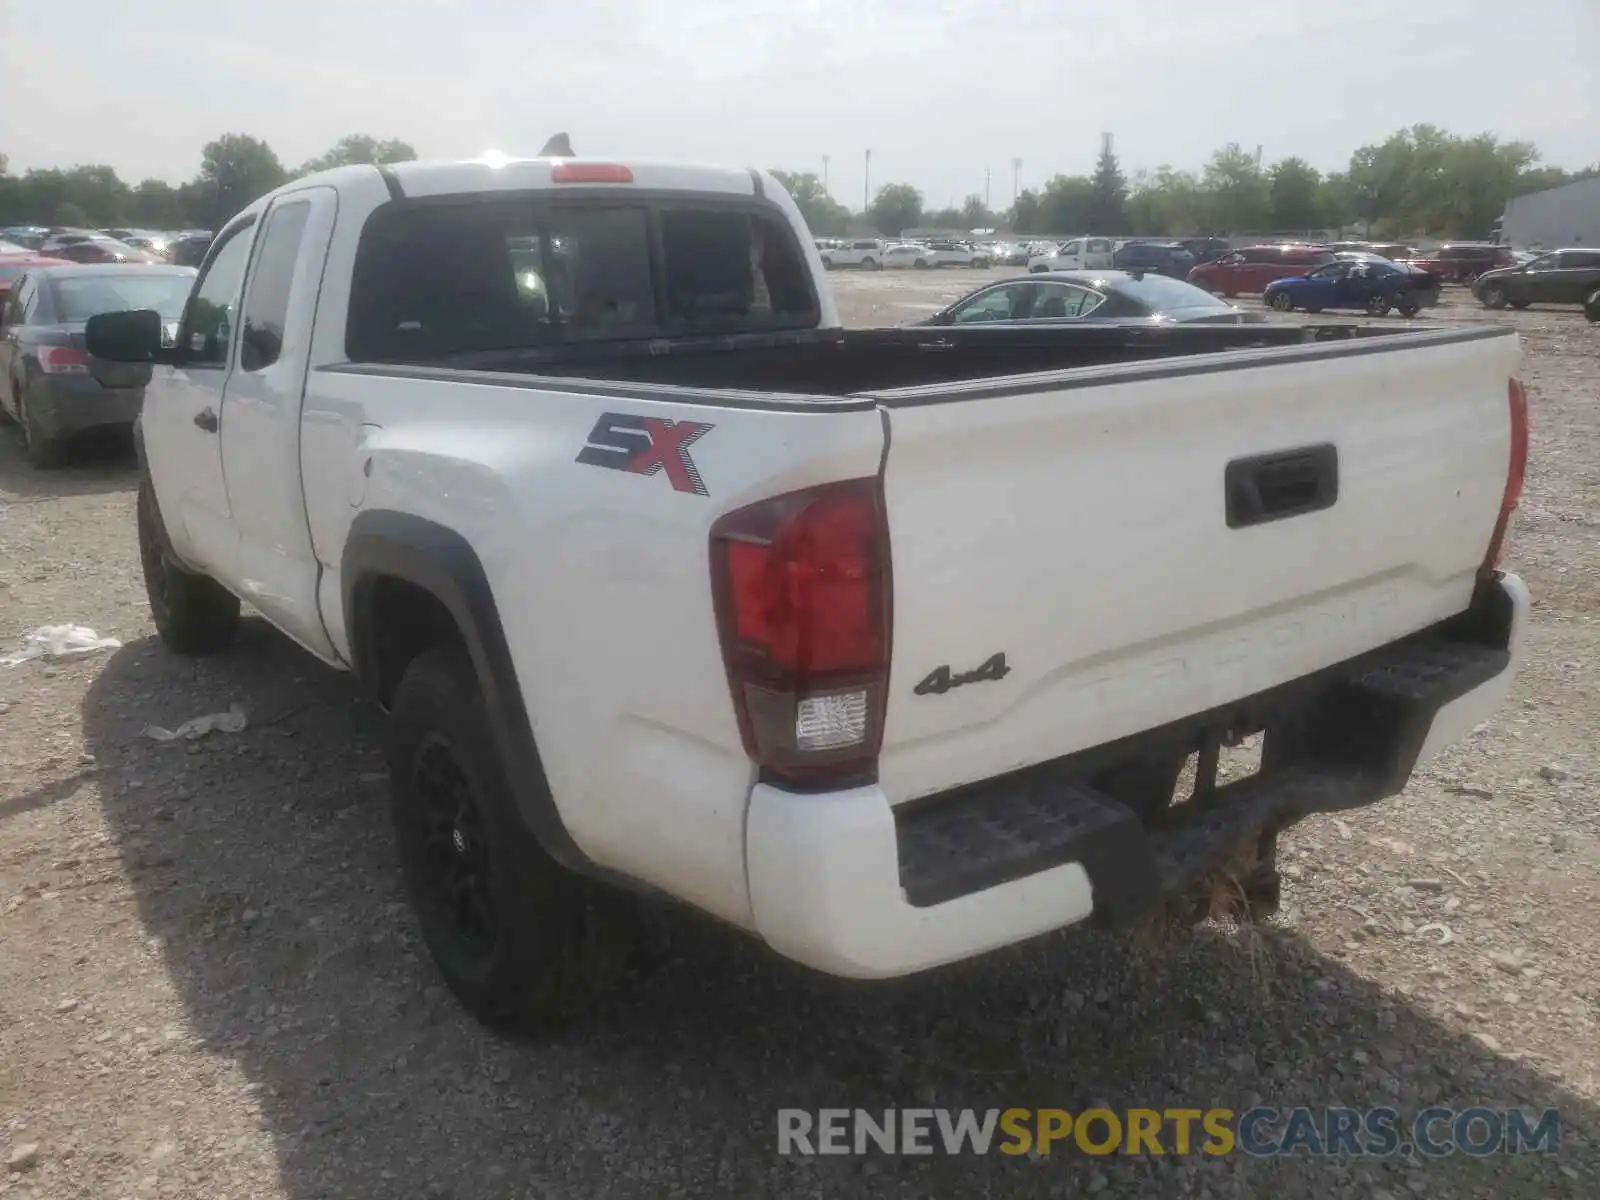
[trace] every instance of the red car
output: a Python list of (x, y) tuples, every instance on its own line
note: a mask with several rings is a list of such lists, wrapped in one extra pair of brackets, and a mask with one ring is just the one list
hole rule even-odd
[(16, 281), (28, 271), (37, 268), (74, 265), (67, 260), (39, 255), (32, 252), (0, 255), (0, 309), (4, 306)]
[(1307, 274), (1318, 267), (1334, 261), (1336, 256), (1327, 247), (1307, 245), (1258, 245), (1236, 250), (1215, 260), (1195, 266), (1187, 276), (1189, 282), (1226, 297), (1232, 297), (1241, 293), (1262, 293), (1274, 280)]
[(1405, 260), (1409, 265), (1431, 273), (1446, 281), (1470, 283), (1484, 272), (1502, 267), (1517, 266), (1518, 262), (1510, 247), (1480, 243), (1451, 243), (1442, 246), (1431, 254)]

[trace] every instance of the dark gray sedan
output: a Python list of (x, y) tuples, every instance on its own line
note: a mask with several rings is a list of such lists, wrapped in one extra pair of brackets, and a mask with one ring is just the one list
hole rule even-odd
[(196, 274), (194, 268), (123, 264), (46, 267), (28, 271), (12, 288), (0, 316), (0, 420), (9, 419), (20, 425), (29, 459), (43, 467), (63, 464), (73, 435), (95, 430), (131, 426), (143, 399), (142, 367), (92, 362), (85, 349), (84, 328), (89, 317), (114, 310), (153, 309), (160, 312), (170, 332), (175, 331)]
[(1264, 320), (1190, 283), (1153, 273), (1117, 270), (1066, 270), (1034, 274), (985, 286), (966, 295), (917, 325), (965, 325), (985, 323), (1033, 323), (1122, 321), (1159, 324), (1176, 323), (1244, 324)]

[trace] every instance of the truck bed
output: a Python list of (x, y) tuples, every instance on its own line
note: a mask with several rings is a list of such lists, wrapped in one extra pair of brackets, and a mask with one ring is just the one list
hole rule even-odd
[[(1262, 351), (1299, 347), (1308, 351), (1360, 352), (1426, 336), (1437, 340), (1441, 333), (1349, 325), (1159, 326), (1106, 324), (1101, 326), (976, 328), (909, 327), (646, 343), (605, 343), (565, 346), (556, 349), (485, 353), (457, 358), (454, 369), (632, 384), (838, 397), (914, 388), (939, 387), (979, 380), (1238, 351)], [(1488, 331), (1454, 329), (1442, 333), (1446, 337), (1481, 336)], [(422, 368), (384, 366), (372, 370), (405, 374)], [(1232, 355), (1223, 365), (1239, 364)]]

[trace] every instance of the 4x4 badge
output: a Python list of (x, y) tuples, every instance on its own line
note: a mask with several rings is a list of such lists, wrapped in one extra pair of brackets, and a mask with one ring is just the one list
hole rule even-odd
[(1004, 651), (993, 655), (977, 668), (963, 673), (952, 674), (948, 665), (938, 667), (914, 687), (914, 693), (918, 695), (943, 694), (954, 688), (975, 682), (1002, 680), (1010, 671)]

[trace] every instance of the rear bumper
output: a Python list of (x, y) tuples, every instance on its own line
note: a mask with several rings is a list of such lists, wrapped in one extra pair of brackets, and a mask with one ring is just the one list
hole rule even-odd
[(130, 425), (140, 412), (143, 396), (143, 388), (106, 388), (88, 375), (59, 375), (55, 376), (35, 376), (28, 394), (28, 408), (41, 434), (48, 438), (64, 437), (99, 429)]
[[(893, 977), (956, 961), (1091, 918), (1102, 926), (1122, 924), (1231, 859), (1242, 848), (1313, 813), (1359, 808), (1401, 791), (1416, 766), (1490, 717), (1502, 701), (1518, 666), (1530, 599), (1521, 578), (1507, 574), (1482, 587), (1468, 612), (1440, 626), (1235, 706), (1120, 743), (896, 808), (876, 785), (821, 795), (796, 795), (762, 784), (752, 794), (746, 829), (747, 872), (756, 931), (779, 953), (830, 974), (858, 978)], [(1096, 785), (1106, 765), (1169, 752), (1220, 724), (1265, 730), (1262, 772), (1147, 819)]]

